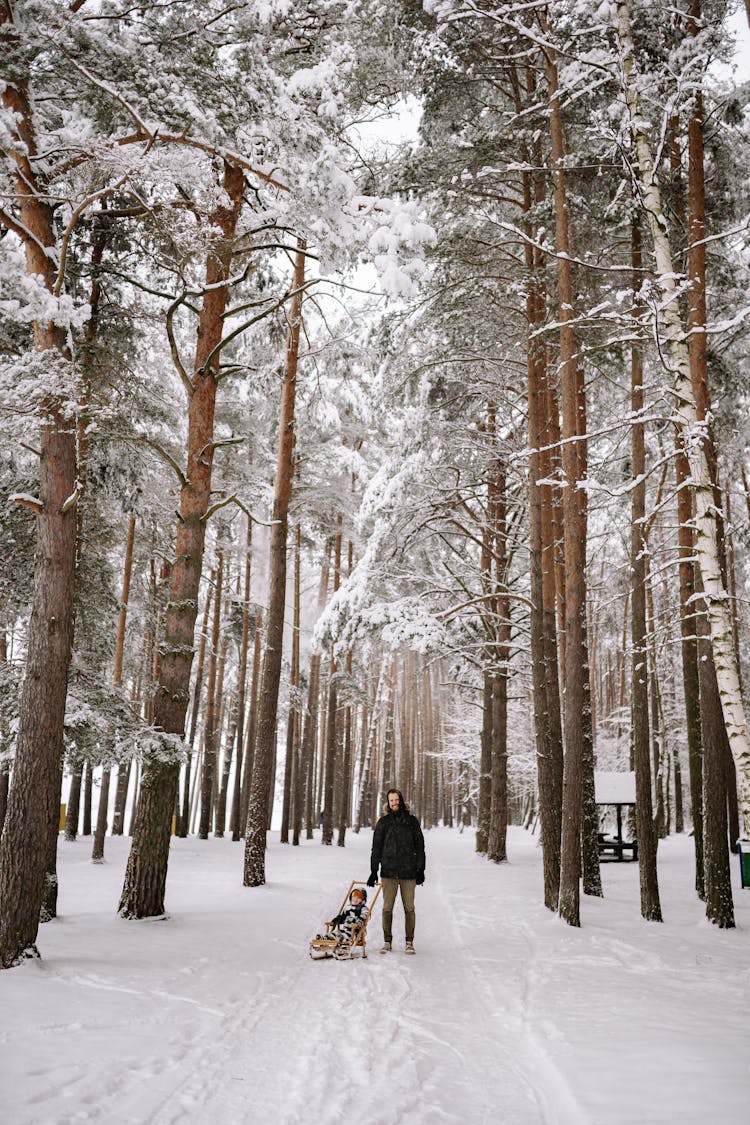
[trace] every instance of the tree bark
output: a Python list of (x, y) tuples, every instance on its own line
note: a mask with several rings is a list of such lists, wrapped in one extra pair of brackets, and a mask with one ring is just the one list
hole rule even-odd
[(508, 550), (507, 540), (508, 530), (505, 468), (498, 457), (493, 465), (491, 515), (494, 547), (497, 594), (495, 601), (495, 627), (497, 639), (495, 650), (495, 667), (492, 679), (491, 775), (490, 814), (487, 842), (487, 858), (497, 864), (507, 859), (508, 794), (507, 777), (507, 740), (508, 666), (511, 636), (510, 605), (507, 588)]
[(247, 711), (248, 718), (243, 761), (243, 773), (241, 793), (240, 823), (241, 833), (244, 838), (250, 795), (250, 789), (252, 778), (259, 695), (262, 652), (263, 622), (262, 610), (256, 606), (254, 623), (253, 664), (250, 693)]
[[(6, 813), (10, 779), (10, 763), (4, 759), (0, 764), (0, 835), (2, 834)], [(0, 627), (0, 665), (7, 662), (7, 635), (4, 629)], [(0, 736), (5, 744), (7, 733), (4, 724), (0, 729)]]
[[(123, 580), (115, 644), (113, 675), (114, 686), (119, 689), (122, 683), (124, 656), (124, 644), (132, 569), (136, 521), (135, 516), (131, 516), (129, 522), (123, 573)], [(103, 771), (96, 828), (92, 851), (92, 862), (102, 862), (104, 857), (104, 845), (107, 823), (111, 770), (107, 767)]]
[[(322, 831), (321, 842), (325, 845), (332, 845), (333, 841), (335, 812), (336, 775), (339, 764), (341, 748), (339, 739), (337, 667), (334, 650), (332, 645), (330, 657), (328, 689), (328, 711), (325, 750), (325, 776)], [(341, 515), (338, 519), (339, 528), (334, 542), (333, 595), (338, 591), (340, 582), (342, 537), (341, 529)]]
[[(554, 502), (550, 485), (539, 482), (551, 480), (553, 472), (550, 450), (555, 440), (550, 428), (549, 412), (558, 408), (548, 392), (547, 348), (536, 332), (544, 321), (546, 292), (544, 281), (542, 251), (534, 246), (536, 231), (526, 220), (525, 262), (527, 273), (526, 315), (527, 409), (530, 454), (529, 463), (529, 536), (531, 603), (531, 667), (542, 849), (544, 901), (549, 910), (557, 911), (559, 897), (563, 762), (557, 643), (556, 555)], [(523, 172), (524, 213), (529, 216), (533, 205), (544, 202), (545, 188), (543, 175)], [(527, 69), (527, 92), (533, 96), (535, 83), (532, 69)], [(541, 141), (537, 141), (535, 160), (538, 167), (542, 165)], [(524, 146), (521, 153), (522, 162), (531, 165), (531, 155)], [(517, 98), (517, 110), (522, 110), (520, 92)]]
[(729, 862), (724, 729), (721, 720), (721, 705), (713, 662), (713, 654), (705, 614), (700, 614), (698, 620), (698, 662), (700, 681), (702, 742), (703, 748), (704, 878), (706, 918), (720, 928), (733, 928), (735, 924)]
[(370, 713), (366, 744), (363, 759), (363, 765), (356, 808), (357, 809), (354, 828), (356, 834), (362, 825), (371, 822), (367, 812), (367, 804), (370, 793), (373, 770), (372, 763), (375, 755), (380, 716), (383, 708), (384, 700), (387, 709), (390, 702), (390, 693), (394, 688), (387, 669), (389, 657), (386, 653), (382, 655), (374, 702)]
[(208, 674), (203, 739), (203, 760), (201, 780), (201, 807), (198, 837), (203, 840), (207, 840), (211, 825), (219, 727), (219, 710), (217, 694), (217, 673), (220, 645), (224, 563), (222, 549), (217, 549), (216, 584), (210, 648), (208, 656)]
[(201, 626), (199, 632), (200, 638), (197, 657), (195, 681), (193, 689), (193, 696), (187, 743), (188, 747), (183, 778), (183, 794), (182, 805), (176, 828), (176, 835), (184, 839), (190, 831), (191, 806), (191, 779), (198, 715), (200, 706), (203, 683), (208, 632), (208, 623), (210, 618), (216, 580), (216, 570), (211, 570)]
[(72, 842), (77, 839), (80, 820), (80, 807), (83, 776), (85, 764), (83, 760), (78, 760), (73, 768), (67, 802), (64, 833), (66, 841)]
[[(50, 833), (59, 826), (59, 790), (63, 743), (63, 727), (72, 641), (76, 550), (76, 444), (65, 403), (49, 397), (40, 420), (39, 501), (31, 614), (28, 628), (26, 669), (21, 698), (14, 766), (0, 848), (0, 967), (18, 964), (29, 951), (35, 953)], [(9, 156), (14, 165), (14, 190), (28, 275), (39, 277), (50, 294), (54, 291), (56, 251), (51, 208), (45, 201), (48, 195), (37, 173), (38, 159), (32, 107), (27, 81), (6, 79), (1, 102), (15, 122), (15, 134)], [(34, 322), (34, 344), (39, 353), (48, 352), (67, 360), (63, 330), (52, 323)], [(0, 4), (0, 25), (5, 31), (14, 23), (10, 3)]]
[(247, 671), (249, 648), (250, 626), (250, 606), (252, 563), (252, 520), (248, 515), (246, 535), (242, 625), (238, 674), (238, 690), (237, 761), (234, 779), (233, 797), (230, 818), (230, 829), (234, 843), (239, 841), (241, 832), (241, 817), (242, 783), (245, 731)]
[[(482, 590), (484, 599), (482, 617), (482, 625), (485, 636), (485, 646), (483, 675), (482, 720), (480, 736), (480, 748), (478, 808), (475, 851), (486, 855), (490, 824), (492, 779), (493, 672), (490, 663), (492, 659), (492, 641), (496, 633), (496, 623), (493, 619), (494, 588), (493, 571), (493, 532), (491, 527), (492, 487), (488, 481), (480, 560)], [(488, 428), (494, 437), (494, 409), (490, 406)]]
[(292, 816), (292, 800), (296, 787), (299, 771), (299, 716), (297, 696), (300, 676), (301, 574), (301, 528), (298, 521), (295, 528), (293, 599), (292, 652), (290, 672), (290, 702), (287, 720), (287, 731), (284, 788), (280, 842), (288, 844), (290, 823)]
[(290, 312), (281, 407), (278, 455), (270, 548), (268, 615), (255, 753), (247, 821), (243, 879), (245, 887), (265, 884), (265, 850), (270, 801), (269, 797), (275, 750), (278, 695), (281, 669), (286, 590), (288, 509), (291, 497), (294, 471), (294, 416), (305, 258), (304, 244), (300, 239), (295, 262), (292, 302)]
[[(570, 240), (565, 167), (565, 149), (556, 58), (554, 50), (548, 46), (544, 52), (550, 114), (549, 121), (554, 192), (561, 388), (562, 410), (562, 465), (566, 487), (563, 494), (563, 533), (565, 553), (564, 762), (561, 868), (559, 914), (571, 926), (580, 926), (580, 893), (585, 763), (593, 762), (593, 753), (585, 743), (591, 739), (586, 626), (586, 559), (587, 503), (583, 484), (586, 474), (586, 400), (576, 337), (572, 322), (574, 314)], [(588, 891), (595, 894), (595, 871), (590, 871)], [(593, 863), (598, 874), (598, 860)], [(544, 30), (549, 30), (543, 17)]]
[[(321, 653), (313, 653), (310, 658), (307, 703), (303, 717), (303, 730), (300, 754), (300, 766), (294, 798), (293, 827), (292, 845), (298, 846), (304, 817), (308, 823), (310, 818), (308, 812), (311, 771), (317, 728)], [(326, 604), (329, 576), (329, 545), (326, 544), (320, 579), (317, 604), (317, 615), (320, 616)]]
[(706, 448), (706, 428), (700, 419), (691, 377), (691, 366), (678, 304), (676, 278), (658, 181), (652, 158), (647, 123), (642, 113), (627, 0), (617, 0), (618, 28), (625, 89), (637, 156), (637, 174), (654, 246), (658, 287), (662, 298), (661, 317), (672, 369), (675, 404), (675, 421), (690, 470), (690, 478), (695, 500), (696, 552), (703, 588), (723, 716), (737, 770), (744, 832), (750, 831), (750, 745), (733, 644), (731, 622), (717, 541), (713, 486)]
[[(224, 187), (231, 205), (217, 208), (212, 223), (220, 229), (222, 238), (207, 260), (206, 289), (202, 300), (194, 368), (188, 407), (188, 443), (186, 480), (181, 492), (174, 565), (171, 572), (170, 599), (166, 609), (162, 657), (154, 709), (154, 725), (168, 734), (183, 736), (188, 703), (205, 535), (205, 520), (210, 504), (214, 440), (214, 415), (224, 311), (227, 303), (233, 239), (242, 202), (244, 179), (241, 169), (224, 162)], [(172, 818), (179, 775), (179, 761), (154, 757), (144, 760), (133, 840), (118, 911), (125, 917), (149, 917), (163, 915)]]
[[(632, 727), (632, 751), (636, 782), (636, 831), (638, 843), (641, 913), (647, 920), (662, 921), (659, 895), (656, 856), (656, 839), (652, 811), (649, 717), (647, 605), (646, 586), (647, 579), (646, 504), (646, 470), (644, 425), (641, 419), (644, 406), (643, 367), (640, 342), (636, 340), (631, 347), (631, 408), (633, 421), (631, 429), (633, 486), (631, 504), (631, 628), (632, 654), (631, 693)], [(632, 260), (635, 292), (633, 314), (637, 329), (643, 310), (638, 297), (642, 263), (640, 227), (637, 217), (632, 224)]]

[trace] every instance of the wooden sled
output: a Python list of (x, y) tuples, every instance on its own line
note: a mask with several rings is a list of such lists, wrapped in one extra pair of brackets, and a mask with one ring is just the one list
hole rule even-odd
[[(363, 923), (353, 929), (350, 942), (343, 941), (336, 937), (329, 921), (325, 923), (325, 933), (316, 935), (309, 943), (309, 954), (312, 959), (327, 959), (346, 960), (353, 959), (356, 950), (360, 950), (362, 959), (367, 957), (366, 944), (366, 930), (382, 888), (378, 882), (372, 901), (368, 903), (368, 911)], [(343, 913), (348, 903), (352, 890), (358, 887), (368, 890), (366, 882), (353, 880), (345, 894), (336, 916)]]

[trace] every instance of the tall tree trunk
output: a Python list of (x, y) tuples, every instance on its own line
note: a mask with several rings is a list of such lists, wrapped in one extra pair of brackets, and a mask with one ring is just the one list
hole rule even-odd
[(661, 721), (661, 699), (659, 673), (657, 659), (657, 628), (650, 560), (650, 555), (646, 555), (647, 639), (647, 658), (649, 689), (649, 702), (651, 714), (650, 729), (652, 765), (655, 802), (653, 818), (657, 838), (662, 838), (666, 835), (665, 782), (665, 739)]
[[(344, 728), (342, 778), (341, 790), (337, 820), (338, 824), (338, 836), (337, 843), (339, 847), (345, 846), (345, 840), (346, 828), (350, 822), (353, 769), (353, 712), (351, 704), (346, 705), (344, 717)], [(347, 682), (351, 679), (353, 663), (353, 652), (349, 650), (346, 657), (345, 673)], [(353, 542), (349, 539), (348, 546), (348, 575), (351, 575), (353, 568)]]
[[(558, 910), (560, 874), (563, 754), (557, 644), (557, 602), (555, 522), (554, 500), (551, 485), (538, 482), (551, 480), (554, 472), (550, 451), (559, 427), (550, 423), (550, 412), (557, 414), (556, 396), (550, 394), (547, 363), (547, 347), (536, 331), (544, 321), (546, 300), (543, 254), (536, 244), (536, 229), (527, 220), (525, 250), (528, 284), (526, 302), (527, 335), (526, 344), (528, 421), (530, 454), (529, 477), (532, 686), (543, 865), (544, 903), (551, 910)], [(543, 203), (546, 190), (543, 174), (524, 172), (523, 177), (524, 213), (529, 216), (533, 206)], [(527, 68), (527, 92), (531, 97), (536, 89), (532, 68)], [(542, 167), (541, 139), (537, 139), (534, 156), (537, 167)], [(525, 164), (532, 164), (531, 155), (524, 145), (521, 156)], [(519, 92), (516, 109), (523, 108)]]
[[(493, 673), (490, 663), (492, 659), (492, 641), (496, 634), (496, 624), (493, 620), (492, 609), (494, 602), (493, 557), (493, 532), (491, 526), (491, 513), (492, 501), (491, 486), (488, 482), (485, 515), (483, 527), (480, 563), (483, 598), (482, 626), (485, 636), (482, 706), (482, 722), (480, 736), (480, 748), (478, 809), (476, 839), (476, 852), (486, 854), (490, 823), (491, 805), (492, 771)], [(489, 429), (494, 435), (494, 408), (489, 409)]]
[[(124, 645), (132, 570), (132, 563), (135, 537), (136, 517), (131, 515), (129, 522), (124, 565), (121, 598), (115, 644), (113, 676), (114, 686), (119, 689), (122, 684), (124, 653)], [(102, 862), (104, 857), (104, 842), (106, 834), (111, 771), (107, 766), (103, 771), (97, 820), (92, 852), (92, 862)]]
[(370, 714), (365, 751), (363, 757), (363, 766), (356, 806), (356, 813), (354, 829), (356, 834), (362, 825), (368, 823), (370, 819), (367, 812), (368, 798), (370, 797), (373, 772), (373, 759), (375, 755), (379, 723), (384, 701), (389, 707), (390, 693), (394, 688), (387, 670), (389, 657), (386, 653), (382, 655), (374, 701)]
[(200, 637), (197, 658), (195, 679), (187, 742), (188, 747), (183, 775), (183, 793), (182, 804), (176, 828), (176, 835), (182, 838), (187, 837), (190, 828), (192, 767), (198, 716), (202, 693), (209, 622), (216, 581), (216, 571), (212, 570), (210, 575), (207, 594), (199, 633)]
[(233, 797), (230, 819), (230, 827), (233, 842), (239, 841), (241, 833), (242, 778), (244, 763), (244, 756), (243, 752), (245, 737), (247, 671), (250, 630), (250, 608), (252, 561), (252, 520), (248, 515), (247, 520), (242, 622), (242, 628), (238, 674), (238, 692), (237, 763), (235, 772)]
[(508, 530), (505, 468), (498, 457), (492, 469), (492, 496), (491, 513), (493, 533), (497, 595), (495, 599), (495, 627), (497, 638), (495, 653), (496, 665), (492, 679), (491, 778), (491, 802), (487, 849), (488, 860), (498, 863), (507, 859), (508, 796), (507, 775), (507, 740), (508, 666), (511, 639), (510, 602), (507, 591), (508, 548), (507, 543)]
[(247, 820), (247, 810), (249, 805), (255, 747), (255, 741), (259, 700), (261, 664), (262, 660), (263, 616), (261, 608), (257, 606), (255, 614), (253, 652), (253, 665), (250, 694), (247, 711), (248, 717), (243, 764), (242, 795), (240, 817), (241, 836), (244, 837)]
[[(336, 778), (337, 768), (341, 750), (339, 736), (338, 711), (338, 689), (337, 668), (333, 646), (331, 647), (328, 688), (328, 711), (325, 748), (325, 775), (322, 830), (321, 841), (324, 845), (332, 845), (334, 829)], [(333, 594), (337, 592), (340, 582), (342, 537), (341, 528), (341, 514), (338, 515), (338, 530), (334, 543)]]
[[(2, 834), (7, 807), (10, 777), (10, 762), (4, 759), (0, 764), (0, 835)], [(7, 663), (7, 635), (5, 629), (0, 626), (0, 665)], [(5, 746), (7, 737), (7, 730), (0, 720), (0, 738)]]
[(68, 800), (66, 808), (65, 825), (64, 833), (66, 841), (71, 842), (77, 839), (80, 820), (80, 807), (82, 788), (82, 784), (85, 762), (80, 758), (74, 765), (71, 776), (71, 781), (68, 793)]
[(617, 0), (618, 27), (625, 89), (637, 156), (637, 175), (654, 245), (657, 283), (662, 300), (661, 317), (672, 369), (675, 404), (675, 420), (689, 465), (691, 482), (695, 497), (696, 555), (700, 570), (723, 716), (737, 770), (744, 832), (750, 831), (750, 744), (733, 644), (731, 620), (723, 580), (714, 509), (714, 492), (706, 446), (706, 427), (700, 420), (691, 374), (691, 366), (678, 304), (676, 277), (658, 181), (652, 158), (646, 118), (642, 111), (627, 0)]
[(287, 721), (287, 732), (284, 789), (280, 843), (288, 843), (290, 823), (292, 818), (292, 802), (299, 774), (299, 719), (298, 696), (300, 675), (301, 577), (301, 528), (299, 522), (295, 526), (294, 549), (292, 651), (290, 674), (290, 700)]
[[(646, 465), (643, 414), (644, 402), (641, 345), (636, 340), (631, 347), (631, 409), (633, 421), (631, 429), (633, 485), (631, 503), (631, 628), (632, 652), (631, 695), (632, 723), (632, 751), (636, 782), (636, 832), (638, 841), (641, 913), (647, 920), (662, 921), (658, 884), (656, 857), (656, 837), (652, 814), (649, 715), (648, 664), (646, 526)], [(632, 226), (632, 258), (635, 291), (633, 313), (637, 331), (643, 308), (638, 296), (641, 279), (642, 254), (639, 222), (636, 217)]]
[[(21, 696), (14, 766), (0, 848), (0, 967), (17, 964), (35, 945), (43, 897), (49, 838), (59, 827), (59, 792), (63, 746), (63, 726), (72, 642), (76, 547), (76, 444), (65, 403), (49, 396), (40, 419), (37, 529), (31, 614), (28, 628), (26, 671)], [(54, 292), (56, 249), (48, 194), (37, 173), (38, 159), (32, 107), (27, 81), (6, 79), (1, 101), (15, 127), (8, 154), (12, 162), (16, 208), (28, 275), (40, 279), (50, 295)], [(63, 330), (51, 322), (33, 324), (36, 351), (67, 359)], [(0, 21), (8, 45), (18, 40), (10, 4), (5, 0), (0, 6)]]
[(703, 757), (704, 866), (706, 918), (720, 928), (733, 928), (735, 924), (729, 862), (727, 811), (727, 798), (724, 731), (721, 721), (721, 707), (706, 616), (702, 612), (698, 619), (698, 641)]
[[(214, 440), (214, 417), (223, 315), (227, 304), (233, 240), (242, 201), (244, 178), (241, 169), (224, 162), (224, 185), (230, 207), (218, 207), (211, 220), (223, 237), (207, 260), (206, 283), (200, 315), (194, 369), (189, 396), (187, 469), (181, 493), (174, 565), (171, 572), (170, 596), (166, 611), (162, 657), (154, 711), (154, 724), (165, 733), (183, 737), (189, 694), (205, 536), (205, 523), (210, 504)], [(136, 821), (119, 908), (124, 917), (149, 917), (163, 914), (172, 818), (179, 775), (179, 761), (175, 758), (154, 756), (144, 760)]]
[[(318, 713), (319, 684), (321, 653), (313, 653), (310, 658), (307, 701), (303, 717), (303, 730), (300, 754), (300, 766), (294, 798), (293, 829), (292, 845), (298, 846), (304, 817), (309, 827), (310, 814), (308, 810), (311, 781), (311, 770), (317, 731)], [(325, 607), (329, 580), (329, 563), (330, 553), (327, 543), (321, 570), (317, 604), (317, 612), (318, 618)]]
[[(566, 486), (563, 496), (563, 534), (565, 550), (565, 637), (564, 682), (565, 750), (562, 825), (561, 877), (559, 907), (560, 916), (570, 925), (579, 927), (584, 785), (584, 762), (592, 759), (585, 742), (590, 739), (590, 709), (586, 636), (586, 542), (587, 504), (583, 482), (586, 475), (586, 402), (577, 342), (573, 326), (574, 308), (565, 164), (565, 150), (556, 57), (554, 50), (548, 46), (544, 52), (550, 114), (550, 134), (555, 213), (555, 241), (557, 253), (557, 276), (562, 417), (562, 465)], [(593, 871), (589, 891), (594, 892)], [(543, 16), (544, 31), (550, 31)]]
[(680, 617), (683, 693), (685, 703), (691, 807), (695, 861), (695, 886), (698, 898), (705, 899), (703, 839), (703, 761), (698, 660), (697, 621), (694, 596), (696, 588), (694, 558), (693, 498), (689, 486), (690, 469), (681, 443), (678, 437), (675, 464), (677, 485), (679, 565)]
[(198, 835), (200, 839), (206, 840), (210, 831), (213, 806), (213, 797), (219, 729), (219, 708), (217, 694), (217, 674), (220, 644), (224, 564), (222, 549), (217, 549), (216, 585), (210, 649), (208, 656), (208, 672), (203, 744), (203, 760), (201, 780), (201, 806)]
[(492, 671), (486, 666), (482, 673), (482, 720), (480, 732), (480, 753), (478, 787), (476, 842), (475, 849), (479, 854), (486, 854), (491, 806), (492, 727)]
[(269, 797), (275, 750), (278, 694), (281, 671), (286, 590), (288, 509), (291, 497), (294, 469), (294, 416), (305, 258), (303, 241), (299, 240), (295, 263), (293, 286), (294, 292), (290, 311), (281, 407), (278, 455), (269, 559), (269, 592), (267, 630), (254, 761), (247, 821), (243, 879), (245, 887), (265, 884), (265, 850), (270, 801)]
[(93, 772), (91, 760), (87, 759), (84, 770), (83, 787), (83, 813), (82, 834), (85, 838), (91, 835), (92, 819)]
[(227, 706), (229, 717), (223, 752), (221, 775), (217, 796), (214, 833), (217, 838), (223, 838), (225, 833), (230, 777), (234, 761), (238, 719), (236, 696), (232, 696)]

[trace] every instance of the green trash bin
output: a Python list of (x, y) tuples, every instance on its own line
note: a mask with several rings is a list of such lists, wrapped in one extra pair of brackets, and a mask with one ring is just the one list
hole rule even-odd
[(737, 841), (740, 866), (741, 888), (746, 888), (750, 889), (750, 840), (746, 839), (741, 839)]

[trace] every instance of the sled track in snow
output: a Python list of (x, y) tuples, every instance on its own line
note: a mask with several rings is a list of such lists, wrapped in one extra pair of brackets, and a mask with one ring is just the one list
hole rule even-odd
[[(496, 939), (497, 958), (478, 958), (471, 955), (461, 935), (461, 928), (441, 871), (437, 871), (437, 882), (451, 936), (468, 980), (475, 1007), (483, 1011), (489, 1039), (495, 1042), (498, 1056), (533, 1097), (537, 1111), (537, 1117), (509, 1119), (512, 1125), (526, 1125), (533, 1120), (541, 1125), (590, 1125), (588, 1115), (577, 1099), (568, 1081), (541, 1045), (533, 1030), (534, 981), (536, 974), (537, 947), (531, 927), (524, 923), (514, 931), (523, 938), (523, 956), (515, 955), (515, 965), (508, 957), (502, 962), (504, 971), (487, 975), (501, 965), (502, 938)], [(486, 942), (482, 950), (492, 947)]]

